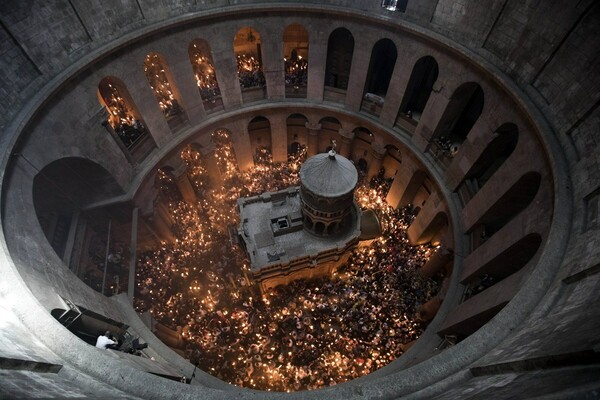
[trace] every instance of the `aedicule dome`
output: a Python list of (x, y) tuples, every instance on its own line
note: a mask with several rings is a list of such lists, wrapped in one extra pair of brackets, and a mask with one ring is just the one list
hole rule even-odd
[(332, 151), (325, 153), (318, 154), (308, 159), (302, 166), (300, 172), (300, 178), (303, 186), (314, 194), (321, 197), (332, 198), (341, 196), (350, 192), (355, 188), (358, 181), (358, 175), (355, 166), (346, 158)]

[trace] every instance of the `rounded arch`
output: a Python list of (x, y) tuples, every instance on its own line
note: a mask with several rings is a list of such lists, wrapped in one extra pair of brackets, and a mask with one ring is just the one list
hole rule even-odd
[(354, 140), (359, 140), (364, 142), (370, 145), (373, 141), (374, 139), (374, 135), (369, 129), (362, 127), (358, 127), (354, 129)]
[(286, 97), (296, 97), (305, 98), (308, 76), (309, 33), (302, 24), (294, 23), (287, 26), (283, 34), (284, 57), (285, 77), (285, 91)]
[(487, 145), (465, 175), (464, 180), (459, 191), (465, 196), (465, 191), (468, 192), (468, 199), (472, 198), (486, 183), (503, 164), (513, 152), (518, 143), (519, 137), (519, 131), (517, 126), (513, 123), (505, 123), (498, 128), (494, 133), (494, 137)]
[(188, 53), (198, 88), (206, 111), (211, 112), (219, 110), (223, 108), (223, 103), (217, 78), (217, 74), (212, 57), (210, 46), (206, 40), (197, 38), (192, 40), (188, 47)]
[(315, 233), (319, 234), (323, 234), (325, 232), (325, 228), (326, 228), (324, 223), (320, 221), (319, 221), (314, 224), (314, 229)]
[(419, 120), (430, 96), (434, 84), (438, 77), (439, 71), (438, 64), (434, 57), (430, 56), (425, 56), (416, 61), (411, 73), (401, 105), (399, 112), (408, 117), (415, 120)]
[(148, 82), (169, 126), (172, 132), (182, 128), (186, 121), (185, 113), (181, 101), (181, 97), (174, 83), (174, 80), (165, 58), (160, 54), (156, 52), (149, 52), (144, 59), (144, 72)]
[(80, 210), (94, 203), (121, 195), (125, 192), (112, 174), (98, 163), (83, 157), (67, 157), (53, 161), (41, 169), (33, 178), (33, 203), (35, 212), (41, 227), (47, 239), (59, 257), (63, 258), (66, 249), (68, 237), (71, 229), (71, 223)]
[(479, 118), (483, 110), (484, 104), (484, 94), (483, 90), (479, 84), (474, 82), (468, 82), (462, 84), (454, 91), (446, 108), (435, 130), (433, 140), (445, 154), (452, 156), (456, 153)]
[(354, 38), (351, 32), (343, 26), (332, 31), (328, 38), (324, 85), (327, 87), (332, 87), (337, 89), (346, 90), (348, 86), (354, 48)]
[(264, 87), (266, 83), (263, 72), (262, 59), (263, 61), (261, 42), (261, 36), (258, 31), (251, 27), (242, 27), (235, 35), (233, 43), (235, 58), (236, 56), (237, 73), (242, 92), (250, 92), (254, 89)]
[(363, 93), (362, 109), (375, 115), (379, 115), (385, 99), (394, 69), (397, 57), (397, 49), (392, 39), (384, 38), (376, 42), (372, 49), (371, 56)]
[(475, 268), (465, 268), (461, 278), (461, 284), (472, 283), (473, 281), (486, 275), (492, 278), (494, 282), (498, 282), (522, 269), (529, 261), (533, 259), (541, 245), (542, 239), (538, 233), (529, 233), (515, 242), (484, 264)]
[(531, 171), (524, 174), (503, 194), (499, 197), (496, 201), (482, 216), (470, 231), (473, 239), (473, 250), (491, 237), (514, 218), (522, 211), (528, 207), (537, 194), (541, 183), (541, 175), (536, 171)]

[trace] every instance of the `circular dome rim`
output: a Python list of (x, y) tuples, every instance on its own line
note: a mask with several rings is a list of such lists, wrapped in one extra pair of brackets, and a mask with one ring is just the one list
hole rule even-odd
[(351, 161), (335, 152), (332, 159), (331, 153), (319, 153), (307, 159), (302, 165), (300, 171), (300, 175), (301, 185), (317, 196), (331, 199), (341, 197), (350, 193), (354, 190), (358, 182), (358, 173), (354, 165)]
[[(20, 119), (19, 117), (15, 117), (12, 124), (7, 129), (8, 133), (14, 135), (12, 138), (10, 138), (4, 156), (2, 173), (7, 170), (8, 156), (6, 155), (10, 154), (10, 151), (14, 150), (14, 145), (24, 127), (27, 123), (32, 117), (39, 109), (44, 108), (40, 105), (35, 106), (33, 111), (31, 111), (31, 108), (24, 111), (29, 114), (27, 116)], [(553, 162), (554, 168), (551, 170), (554, 174), (554, 184), (556, 201), (558, 201), (559, 194), (561, 194), (563, 201), (565, 196), (565, 191), (562, 185), (567, 184), (569, 179), (565, 178), (566, 174), (566, 167), (564, 170), (560, 167), (563, 167), (567, 164), (564, 162), (557, 162), (555, 165)], [(537, 126), (540, 126), (546, 129), (540, 129), (545, 132), (550, 131), (548, 126), (543, 120), (543, 116), (538, 112), (534, 112), (537, 111), (534, 106), (525, 101), (524, 110), (530, 115), (532, 115), (532, 118)], [(500, 79), (496, 76), (497, 80), (501, 82), (502, 86), (507, 88), (516, 90), (519, 95), (517, 98), (520, 99), (522, 95), (524, 98), (524, 93), (522, 93), (520, 89), (511, 86), (510, 81), (502, 80), (504, 74), (500, 73), (495, 75), (500, 75)], [(547, 152), (551, 158), (555, 153), (549, 149), (554, 145), (554, 150), (556, 150), (555, 136), (550, 139), (545, 137), (542, 141), (544, 143), (548, 146), (549, 150)], [(487, 65), (487, 63), (478, 58), (476, 54), (468, 50), (469, 59), (475, 64), (482, 64)], [(557, 218), (553, 216), (552, 228), (552, 232), (554, 232), (556, 237), (557, 222)], [(56, 93), (51, 89), (45, 93), (47, 94), (40, 96), (46, 99), (50, 97)], [(2, 239), (2, 243), (3, 247), (6, 247), (6, 243), (4, 235), (4, 232), (0, 232), (0, 238)], [(106, 54), (105, 48), (104, 51), (95, 51), (94, 54), (100, 53), (99, 59)], [(563, 212), (560, 219), (563, 220), (565, 219), (565, 214), (569, 214), (571, 211), (570, 209)], [(432, 42), (436, 41), (438, 40), (434, 32), (431, 32), (431, 38)], [(378, 393), (383, 393), (384, 389), (377, 391), (377, 389), (372, 389), (373, 391), (369, 390), (370, 394), (374, 394), (374, 391)], [(6, 186), (6, 180), (5, 181), (4, 177), (0, 183), (1, 186)], [(475, 335), (482, 330), (486, 329), (487, 324), (474, 334)], [(57, 84), (53, 81), (43, 88)], [(524, 283), (519, 291), (518, 295), (522, 293), (524, 288)], [(10, 257), (10, 251), (6, 248), (7, 252), (6, 256)], [(184, 140), (187, 138), (178, 138), (174, 141)], [(544, 254), (547, 252), (548, 246), (545, 246), (544, 250)], [(555, 215), (558, 211), (559, 207), (555, 207)], [(399, 25), (405, 24), (405, 21), (400, 21)], [(19, 135), (14, 134), (13, 130), (18, 131)], [(516, 300), (516, 296), (509, 304), (514, 302)], [(459, 48), (461, 46), (457, 43), (455, 47)], [(547, 141), (553, 141), (549, 146)], [(92, 62), (96, 62), (96, 58), (93, 58)], [(70, 74), (66, 74), (67, 77), (73, 76)], [(567, 202), (571, 207), (572, 209), (572, 204), (569, 202)], [(526, 300), (533, 301), (531, 297)], [(494, 72), (494, 68), (491, 68), (490, 71)], [(163, 28), (157, 28), (157, 31), (159, 31)], [(313, 104), (310, 106), (318, 106), (317, 104)], [(415, 388), (409, 388), (405, 390), (410, 390)], [(563, 202), (562, 207), (566, 206)], [(460, 48), (456, 51), (462, 51)], [(568, 232), (568, 229), (565, 229), (565, 232)], [(561, 243), (565, 244), (566, 240)], [(178, 145), (174, 142), (174, 146)], [(85, 69), (85, 66), (80, 68)], [(555, 251), (560, 252), (559, 249)], [(16, 139), (14, 141), (10, 139)], [(490, 324), (494, 321), (492, 321), (488, 324)], [(387, 390), (386, 393), (390, 393)], [(137, 34), (135, 37), (138, 38)], [(440, 358), (436, 356), (435, 358)], [(542, 262), (540, 261), (538, 264)], [(3, 196), (4, 199), (4, 193)]]

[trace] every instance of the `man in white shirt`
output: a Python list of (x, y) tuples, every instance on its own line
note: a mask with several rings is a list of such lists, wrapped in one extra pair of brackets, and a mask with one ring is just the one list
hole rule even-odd
[(99, 336), (96, 343), (96, 347), (103, 349), (112, 348), (110, 349), (115, 349), (117, 344), (117, 342), (113, 340), (112, 336), (110, 331), (106, 331), (104, 335)]

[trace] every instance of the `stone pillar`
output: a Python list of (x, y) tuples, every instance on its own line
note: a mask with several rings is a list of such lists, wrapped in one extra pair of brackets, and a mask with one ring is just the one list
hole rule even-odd
[(435, 316), (441, 304), (441, 298), (435, 297), (425, 303), (419, 306), (417, 310), (417, 318), (422, 321), (427, 322), (432, 320)]
[(181, 194), (184, 201), (190, 204), (196, 204), (197, 200), (196, 194), (194, 189), (188, 178), (186, 171), (184, 173), (175, 178), (176, 184)]
[(418, 167), (410, 157), (404, 157), (403, 162), (394, 179), (385, 201), (391, 206), (396, 208), (403, 207), (412, 202), (416, 193), (427, 175), (424, 171), (418, 169)]
[(429, 259), (422, 268), (419, 269), (419, 274), (426, 278), (430, 278), (434, 276), (440, 272), (447, 264), (453, 260), (453, 254), (451, 250), (444, 247), (440, 247), (436, 252), (431, 255)]
[(409, 55), (400, 53), (398, 56), (390, 82), (380, 117), (380, 121), (385, 125), (389, 127), (393, 127), (395, 123), (397, 115), (404, 97), (407, 86), (415, 63), (411, 61), (413, 57), (405, 57)]
[[(237, 73), (236, 59), (233, 50), (232, 41), (225, 41), (217, 40), (210, 44), (213, 45), (212, 50), (213, 61), (215, 68), (217, 80), (220, 90), (225, 110), (235, 109), (240, 107), (242, 103), (242, 97), (241, 90)], [(229, 34), (233, 39), (233, 33), (225, 32), (224, 35)]]
[(443, 83), (438, 80), (434, 85), (433, 89), (423, 112), (420, 120), (415, 130), (413, 137), (413, 141), (420, 151), (424, 152), (428, 151), (435, 131), (450, 101), (448, 93), (449, 91), (444, 88)]
[[(307, 94), (307, 98), (313, 101), (323, 102), (324, 85), (325, 69), (326, 65), (325, 61), (327, 57), (327, 51), (328, 37), (323, 35), (324, 31), (319, 29), (311, 32), (309, 40), (308, 71)], [(317, 60), (320, 62), (315, 62)]]
[(351, 111), (358, 112), (362, 102), (365, 83), (368, 71), (373, 43), (367, 43), (360, 37), (355, 37), (355, 43), (346, 99), (346, 105)]
[(135, 105), (156, 145), (160, 148), (171, 139), (172, 135), (163, 113), (150, 87), (144, 72), (142, 65), (136, 66), (140, 68), (130, 68), (121, 79), (127, 88), (135, 104)]
[(369, 180), (378, 174), (383, 164), (383, 159), (385, 155), (387, 150), (382, 144), (373, 141), (371, 152), (371, 159), (368, 165), (368, 169), (367, 178)]
[(344, 157), (350, 159), (353, 139), (355, 135), (354, 132), (343, 128), (339, 128), (339, 133), (341, 137), (341, 144), (340, 142), (338, 153)]
[(154, 210), (151, 221), (151, 225), (154, 231), (159, 235), (161, 240), (168, 242), (173, 242), (174, 238), (173, 233), (171, 229), (171, 224), (170, 218), (165, 218), (164, 214), (161, 211), (159, 205), (161, 202), (159, 201)]
[(435, 239), (436, 236), (445, 223), (447, 228), (448, 223), (447, 214), (444, 207), (444, 204), (436, 190), (429, 197), (427, 201), (417, 216), (407, 230), (407, 234), (409, 241), (412, 245), (423, 244)]
[(248, 124), (244, 121), (239, 121), (231, 125), (232, 129), (229, 130), (233, 132), (232, 139), (237, 161), (238, 167), (240, 171), (246, 171), (254, 166), (253, 155), (255, 149), (252, 148), (248, 132)]
[[(267, 88), (267, 97), (272, 100), (280, 100), (285, 98), (285, 83), (283, 53), (283, 41), (281, 40), (262, 40), (261, 44), (262, 54), (262, 66), (265, 77)], [(271, 38), (278, 37), (281, 39), (281, 32), (269, 30), (269, 26), (267, 23), (264, 38), (270, 37)]]
[(319, 135), (321, 127), (321, 124), (317, 123), (313, 123), (307, 122), (305, 125), (308, 131), (308, 145), (307, 156), (310, 157), (316, 155), (319, 151), (318, 147), (319, 139)]
[(170, 68), (172, 73), (169, 80), (179, 93), (181, 98), (182, 106), (186, 113), (191, 125), (197, 125), (203, 120), (206, 114), (204, 108), (203, 102), (198, 89), (189, 56), (187, 46), (174, 46), (167, 52), (170, 56), (168, 62)]
[(204, 148), (202, 151), (202, 156), (204, 164), (208, 178), (211, 188), (216, 189), (222, 187), (223, 181), (217, 162), (215, 154), (215, 149), (214, 144), (211, 143), (210, 147)]
[(287, 161), (287, 119), (285, 115), (279, 113), (268, 117), (269, 119), (271, 130), (271, 143), (273, 162), (283, 162)]

